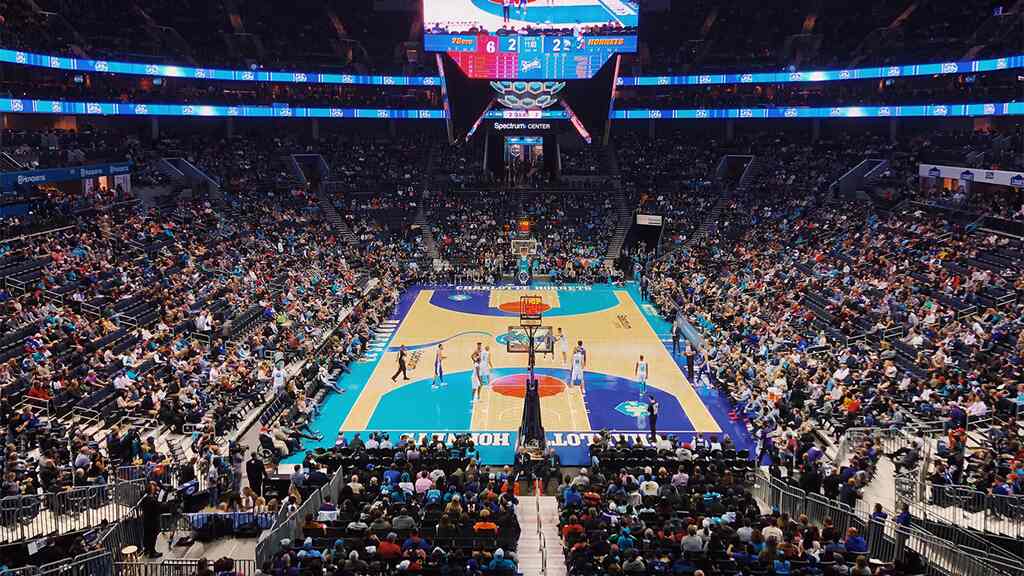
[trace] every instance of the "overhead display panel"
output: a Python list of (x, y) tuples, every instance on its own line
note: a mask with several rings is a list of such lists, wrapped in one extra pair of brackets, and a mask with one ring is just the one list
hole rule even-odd
[(637, 52), (638, 3), (631, 0), (424, 0), (424, 44), (427, 51), (446, 52), (471, 79), (512, 79), (555, 80), (591, 78), (614, 54)]

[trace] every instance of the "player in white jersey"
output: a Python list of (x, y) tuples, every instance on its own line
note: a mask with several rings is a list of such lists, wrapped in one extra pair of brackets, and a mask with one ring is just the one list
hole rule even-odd
[(481, 383), (484, 387), (490, 384), (491, 369), (493, 368), (491, 360), (491, 353), (489, 345), (485, 345), (481, 353), (480, 370)]
[(640, 384), (640, 395), (642, 396), (646, 394), (648, 371), (648, 364), (643, 355), (641, 355), (635, 365), (635, 376)]
[(558, 329), (557, 343), (562, 355), (562, 365), (567, 367), (568, 363), (569, 344), (566, 336), (563, 332), (561, 326)]
[(446, 357), (443, 350), (443, 344), (439, 343), (436, 351), (434, 365), (434, 376), (432, 384), (432, 388), (436, 389), (441, 386), (446, 386), (444, 379), (443, 361)]
[(572, 364), (570, 378), (570, 385), (578, 383), (580, 387), (581, 395), (585, 395), (584, 370), (586, 366), (586, 353), (582, 345), (582, 341), (578, 341), (578, 344), (572, 356)]
[(476, 348), (471, 355), (471, 360), (473, 368), (471, 376), (472, 396), (472, 400), (474, 402), (480, 398), (482, 379), (481, 369), (482, 353), (481, 343), (477, 342)]

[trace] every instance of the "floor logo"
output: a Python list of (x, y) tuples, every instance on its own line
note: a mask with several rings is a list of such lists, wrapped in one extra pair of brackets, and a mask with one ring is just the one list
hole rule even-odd
[(647, 404), (642, 402), (630, 400), (632, 401), (626, 401), (619, 404), (615, 407), (615, 410), (627, 416), (636, 417), (646, 416), (648, 412)]
[(471, 299), (471, 296), (467, 294), (454, 294), (448, 296), (448, 300), (459, 302), (467, 301)]

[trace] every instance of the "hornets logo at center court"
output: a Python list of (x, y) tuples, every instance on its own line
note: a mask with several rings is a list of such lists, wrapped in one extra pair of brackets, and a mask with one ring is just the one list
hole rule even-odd
[(642, 402), (633, 400), (629, 401), (626, 401), (619, 404), (615, 407), (615, 410), (627, 416), (636, 417), (646, 416), (648, 412), (648, 409), (646, 404)]

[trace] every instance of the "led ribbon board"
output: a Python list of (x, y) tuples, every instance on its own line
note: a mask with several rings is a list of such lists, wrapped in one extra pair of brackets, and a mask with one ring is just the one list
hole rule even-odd
[[(321, 118), (398, 119), (446, 119), (445, 111), (441, 109), (369, 109), (274, 106), (235, 106), (180, 104), (156, 104), (77, 102), (25, 99), (0, 99), (0, 112), (11, 113), (129, 116), (152, 116)], [(1024, 102), (953, 104), (926, 104), (920, 105), (805, 108), (703, 109), (650, 110), (644, 109), (616, 110), (611, 113), (611, 119), (718, 119), (805, 118), (942, 117), (1009, 116), (1024, 115)], [(489, 110), (483, 116), (488, 119), (517, 119), (521, 120), (544, 119), (570, 119), (566, 110)]]
[(693, 85), (807, 83), (871, 79), (959, 74), (991, 72), (1024, 68), (1024, 55), (1014, 55), (1000, 58), (969, 61), (887, 66), (850, 69), (756, 73), (721, 74), (699, 74), (695, 75), (620, 77), (616, 83), (620, 86), (660, 86)]
[(0, 112), (87, 115), (133, 116), (181, 116), (214, 117), (343, 118), (382, 119), (443, 119), (447, 117), (443, 109), (379, 109), (308, 107), (293, 107), (285, 105), (259, 106), (227, 106), (219, 105), (126, 103), (57, 101), (26, 99), (0, 99)]
[(80, 59), (5, 49), (0, 49), (0, 62), (70, 71), (208, 80), (237, 81), (273, 83), (292, 83), (403, 86), (440, 86), (440, 78), (431, 76), (360, 75), (287, 71), (240, 70), (209, 68), (199, 68), (183, 66), (101, 60)]
[(693, 109), (670, 109), (660, 110), (638, 109), (614, 110), (611, 115), (612, 119), (754, 119), (781, 118), (870, 118), (893, 117), (964, 117), (987, 116), (1013, 116), (1024, 115), (1024, 101), (1004, 103), (951, 104), (934, 104), (887, 106), (813, 107), (786, 108), (782, 107), (763, 108)]
[[(278, 83), (402, 86), (440, 86), (441, 80), (436, 76), (361, 75), (291, 71), (276, 71), (206, 68), (120, 61), (81, 59), (0, 48), (0, 62), (59, 70), (99, 73), (208, 80)], [(617, 79), (618, 86), (655, 86), (784, 83), (809, 83), (869, 79), (991, 72), (1024, 68), (1024, 55), (1012, 55), (1004, 57), (981, 60), (809, 71), (767, 72), (621, 77)], [(427, 35), (425, 42), (428, 50), (451, 52), (477, 52), (479, 37), (474, 35)], [(509, 69), (502, 74), (495, 73), (495, 78), (537, 77), (543, 79), (556, 79), (558, 71), (567, 78), (588, 77), (574, 71), (567, 72), (567, 65), (551, 60), (555, 72), (547, 76), (545, 70), (527, 62), (525, 76)], [(620, 42), (613, 37), (594, 36), (594, 48), (614, 48), (611, 53), (635, 51), (635, 37)], [(547, 38), (537, 48), (550, 47), (550, 54), (572, 53), (572, 43), (569, 50), (560, 42), (556, 53), (553, 38)], [(481, 78), (490, 73), (490, 64), (485, 62), (485, 67), (480, 73)], [(594, 69), (595, 62), (587, 62), (586, 71)], [(516, 40), (517, 53), (522, 43)], [(494, 53), (500, 53), (497, 42)], [(487, 53), (486, 41), (482, 50)]]

